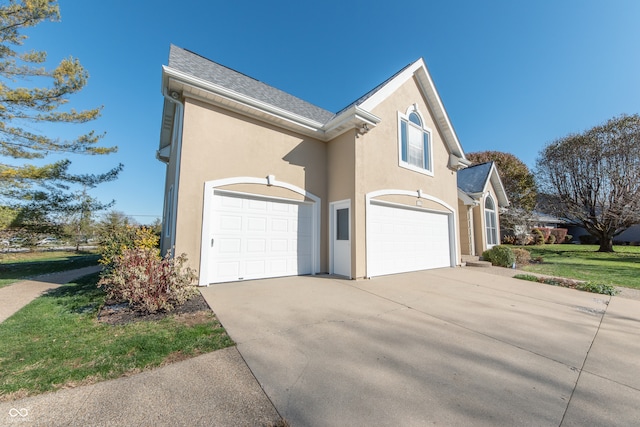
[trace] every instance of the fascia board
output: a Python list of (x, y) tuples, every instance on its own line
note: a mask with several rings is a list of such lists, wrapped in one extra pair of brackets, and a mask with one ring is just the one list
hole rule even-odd
[(445, 108), (426, 66), (423, 62), (422, 65), (416, 72), (417, 77), (422, 90), (430, 104), (436, 118), (437, 123), (444, 136), (446, 142), (452, 152), (465, 161), (466, 157)]
[(358, 106), (352, 106), (352, 107), (344, 111), (340, 114), (329, 121), (323, 128), (326, 133), (330, 133), (331, 131), (351, 122), (356, 126), (356, 122), (369, 124), (374, 126), (381, 122), (381, 119), (368, 111)]
[(493, 185), (494, 189), (497, 193), (499, 204), (502, 207), (506, 207), (510, 205), (505, 189), (498, 172), (496, 167), (494, 163), (490, 172), (490, 177), (488, 181), (491, 181), (492, 185)]
[(360, 104), (361, 108), (368, 111), (371, 111), (380, 104), (402, 86), (406, 81), (410, 79), (419, 68), (424, 65), (424, 61), (420, 59), (412, 64), (394, 78), (381, 88), (377, 92)]
[(167, 66), (163, 66), (163, 80), (165, 87), (169, 87), (172, 79), (181, 83), (186, 87), (191, 87), (203, 90), (224, 98), (228, 100), (263, 112), (303, 127), (309, 130), (319, 131), (323, 124), (274, 106), (256, 99), (239, 93), (199, 78), (190, 75), (171, 68)]
[(498, 206), (503, 207), (509, 206), (509, 202), (503, 185), (496, 168), (495, 163), (493, 163), (485, 182), (483, 189), (485, 193), (489, 191), (489, 185), (491, 184), (495, 192), (498, 199)]
[(417, 78), (420, 87), (436, 117), (436, 122), (444, 137), (446, 143), (449, 147), (450, 151), (461, 159), (466, 160), (464, 152), (439, 95), (431, 77), (425, 62), (421, 58), (412, 64), (373, 95), (362, 103), (361, 107), (366, 110), (371, 111), (403, 85), (407, 81), (415, 75)]

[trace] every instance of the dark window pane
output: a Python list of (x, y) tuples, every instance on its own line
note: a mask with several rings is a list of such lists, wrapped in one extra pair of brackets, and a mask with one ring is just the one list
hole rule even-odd
[(349, 211), (348, 207), (343, 209), (338, 209), (336, 212), (336, 222), (337, 228), (336, 226), (337, 231), (336, 240), (349, 240)]

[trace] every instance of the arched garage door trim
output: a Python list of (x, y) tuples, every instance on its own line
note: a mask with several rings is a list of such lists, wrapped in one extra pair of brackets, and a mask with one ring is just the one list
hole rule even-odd
[(378, 197), (390, 195), (400, 195), (416, 197), (434, 202), (446, 208), (449, 212), (440, 212), (440, 214), (447, 215), (447, 221), (449, 236), (449, 263), (451, 267), (457, 266), (456, 222), (457, 224), (456, 213), (454, 208), (444, 201), (431, 195), (425, 194), (420, 190), (415, 191), (396, 189), (385, 189), (371, 192), (366, 194), (366, 254), (367, 258), (366, 269), (367, 271), (366, 276), (371, 278), (373, 274), (370, 261), (372, 258), (372, 238), (371, 209), (372, 203), (425, 212), (434, 212), (427, 209), (373, 200)]
[(200, 262), (199, 283), (200, 286), (208, 286), (210, 274), (209, 267), (209, 257), (211, 249), (210, 239), (211, 231), (211, 219), (214, 213), (212, 206), (215, 188), (238, 184), (254, 184), (278, 187), (290, 190), (307, 198), (313, 201), (312, 212), (312, 274), (319, 272), (320, 262), (320, 252), (319, 248), (320, 238), (320, 227), (321, 199), (317, 196), (301, 188), (289, 183), (276, 180), (274, 176), (271, 175), (265, 178), (249, 177), (234, 177), (204, 182), (204, 197)]

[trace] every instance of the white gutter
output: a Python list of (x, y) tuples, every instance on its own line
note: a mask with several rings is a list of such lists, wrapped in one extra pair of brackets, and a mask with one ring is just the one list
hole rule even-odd
[(173, 190), (172, 194), (173, 198), (170, 203), (172, 204), (170, 211), (172, 211), (170, 227), (170, 250), (173, 257), (174, 254), (177, 222), (178, 189), (180, 173), (181, 159), (182, 137), (183, 118), (184, 110), (184, 104), (179, 100), (180, 96), (177, 92), (168, 93), (168, 86), (163, 86), (163, 97), (170, 102), (175, 104), (176, 108), (174, 114), (174, 123), (171, 140), (172, 150), (175, 150), (175, 172)]

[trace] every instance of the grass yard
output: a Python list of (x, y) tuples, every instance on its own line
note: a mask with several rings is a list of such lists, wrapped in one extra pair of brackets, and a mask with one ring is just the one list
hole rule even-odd
[(39, 275), (85, 267), (98, 264), (99, 254), (91, 252), (55, 251), (46, 251), (42, 252), (4, 253), (0, 255), (0, 287), (8, 285), (17, 281)]
[(0, 325), (0, 400), (11, 400), (60, 388), (91, 383), (124, 375), (233, 345), (232, 341), (211, 312), (200, 312), (200, 316), (186, 315), (172, 315), (158, 321), (143, 321), (121, 325), (109, 325), (97, 321), (97, 314), (105, 299), (103, 291), (96, 287), (98, 274), (83, 277), (75, 283), (62, 286), (35, 300)]
[(531, 252), (532, 258), (542, 257), (542, 263), (525, 266), (520, 269), (527, 271), (554, 276), (584, 280), (605, 284), (640, 289), (640, 246), (614, 246), (615, 253), (597, 253), (598, 245), (576, 245), (564, 244), (560, 245), (527, 246), (524, 248)]

